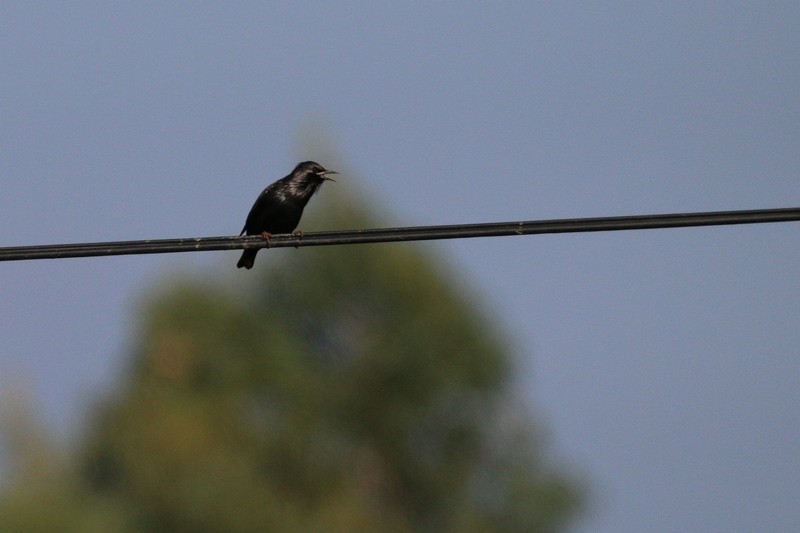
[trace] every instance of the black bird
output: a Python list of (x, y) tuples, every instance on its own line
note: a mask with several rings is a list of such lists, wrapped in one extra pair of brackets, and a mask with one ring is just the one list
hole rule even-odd
[[(325, 180), (336, 181), (328, 176), (339, 173), (325, 168), (313, 161), (306, 161), (298, 164), (290, 174), (266, 187), (258, 197), (252, 207), (240, 234), (255, 235), (261, 234), (267, 241), (274, 234), (290, 233), (297, 227), (305, 207), (311, 197)], [(254, 249), (245, 249), (237, 264), (237, 268), (252, 269), (258, 248)]]

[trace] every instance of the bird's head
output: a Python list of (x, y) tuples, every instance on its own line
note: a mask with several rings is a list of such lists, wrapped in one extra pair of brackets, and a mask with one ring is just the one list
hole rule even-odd
[(326, 169), (321, 165), (313, 161), (306, 161), (298, 164), (293, 172), (296, 175), (312, 175), (321, 180), (335, 181), (330, 175), (339, 173), (335, 171)]

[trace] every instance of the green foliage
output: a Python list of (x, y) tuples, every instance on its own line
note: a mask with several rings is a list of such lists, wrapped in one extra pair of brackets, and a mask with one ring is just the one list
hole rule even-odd
[[(243, 285), (232, 288), (214, 280), (183, 280), (158, 293), (147, 307), (130, 371), (117, 393), (97, 412), (73, 477), (54, 489), (66, 501), (75, 530), (130, 531), (488, 531), (549, 531), (559, 529), (575, 510), (577, 499), (575, 486), (541, 464), (541, 452), (526, 419), (514, 416), (508, 382), (513, 366), (498, 336), (447, 270), (409, 244), (393, 244), (261, 252), (253, 272), (234, 272)], [(326, 198), (325, 227), (359, 227), (373, 225), (368, 217), (330, 195)], [(0, 503), (0, 524), (24, 524), (25, 509), (41, 502), (18, 503), (21, 484), (11, 484)]]

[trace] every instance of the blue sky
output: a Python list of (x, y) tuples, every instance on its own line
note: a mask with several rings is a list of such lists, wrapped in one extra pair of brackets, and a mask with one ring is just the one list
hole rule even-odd
[[(4, 188), (0, 200), (0, 246), (236, 234), (259, 189), (311, 155), (299, 152), (304, 134), (321, 123), (348, 167), (336, 186), (366, 196), (394, 223), (412, 225), (800, 206), (800, 7), (795, 3), (365, 3), (13, 2), (0, 3), (0, 157)], [(800, 225), (786, 224), (469, 240), (429, 244), (466, 280), (509, 335), (522, 362), (518, 388), (544, 426), (554, 459), (588, 479), (592, 504), (577, 531), (791, 531), (800, 521)], [(77, 432), (84, 412), (122, 372), (138, 306), (156, 281), (183, 271), (210, 270), (232, 276), (237, 253), (214, 253), (3, 263), (0, 268), (0, 394), (27, 390), (47, 425), (61, 436)]]

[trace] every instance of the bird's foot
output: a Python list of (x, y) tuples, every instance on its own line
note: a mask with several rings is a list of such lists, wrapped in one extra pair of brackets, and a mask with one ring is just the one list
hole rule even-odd
[(295, 243), (295, 249), (299, 248), (299, 241), (303, 240), (304, 235), (303, 231), (297, 231), (293, 233), (293, 235), (297, 240)]
[(270, 246), (270, 239), (272, 236), (272, 234), (266, 231), (263, 231), (261, 234), (265, 241), (266, 241), (267, 245), (266, 247), (269, 248)]

